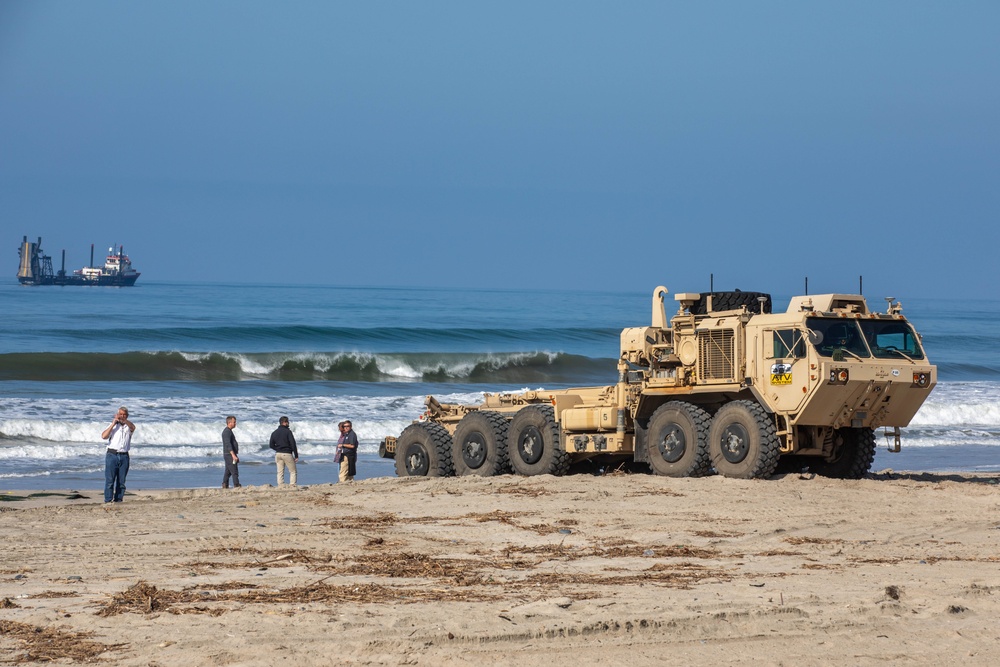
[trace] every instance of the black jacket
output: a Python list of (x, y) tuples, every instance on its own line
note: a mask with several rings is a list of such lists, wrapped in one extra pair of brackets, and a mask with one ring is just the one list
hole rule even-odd
[(231, 428), (227, 427), (222, 431), (223, 454), (226, 455), (232, 453), (238, 453), (238, 443)]
[(357, 457), (358, 440), (354, 430), (349, 430), (348, 432), (340, 437), (338, 444), (342, 445), (346, 444), (352, 447), (341, 447), (343, 455), (349, 457)]
[(298, 456), (297, 445), (293, 434), (288, 426), (281, 425), (272, 433), (270, 438), (269, 447), (279, 453), (291, 453), (297, 460)]

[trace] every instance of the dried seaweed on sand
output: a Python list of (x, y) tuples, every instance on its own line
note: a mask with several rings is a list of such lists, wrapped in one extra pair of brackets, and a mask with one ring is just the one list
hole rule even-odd
[(5, 662), (17, 664), (36, 662), (50, 662), (58, 660), (68, 660), (75, 664), (95, 662), (103, 653), (127, 646), (127, 644), (107, 644), (91, 641), (92, 632), (73, 632), (55, 628), (37, 626), (13, 621), (0, 620), (0, 637), (17, 641), (24, 650), (25, 654), (17, 655)]
[[(194, 589), (175, 591), (160, 589), (145, 582), (139, 582), (122, 592), (117, 594), (96, 613), (100, 616), (112, 616), (124, 613), (148, 614), (158, 612), (167, 612), (175, 614), (196, 613), (220, 615), (229, 609), (219, 607), (204, 607), (203, 603), (288, 604), (319, 603), (391, 603), (492, 601), (498, 599), (496, 595), (463, 589), (416, 587), (394, 587), (371, 584), (330, 585), (321, 580), (308, 585), (289, 588), (244, 590), (240, 592), (223, 592), (207, 596)], [(217, 590), (225, 591), (226, 584), (213, 587)]]

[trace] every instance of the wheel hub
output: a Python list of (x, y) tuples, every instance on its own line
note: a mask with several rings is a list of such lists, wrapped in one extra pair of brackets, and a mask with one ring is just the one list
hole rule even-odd
[(543, 446), (543, 440), (540, 431), (535, 426), (528, 426), (522, 433), (518, 441), (518, 453), (521, 459), (527, 464), (534, 464), (541, 458)]
[(476, 469), (482, 466), (485, 461), (487, 452), (487, 448), (485, 440), (481, 434), (477, 433), (473, 433), (468, 436), (462, 444), (462, 456), (465, 463), (470, 469)]
[(429, 470), (429, 458), (425, 450), (420, 445), (413, 445), (406, 451), (404, 459), (407, 471), (412, 476), (423, 476), (427, 474)]
[(729, 424), (721, 435), (721, 452), (724, 458), (730, 463), (739, 463), (745, 459), (749, 451), (749, 434), (743, 426), (739, 424)]
[(660, 454), (665, 461), (671, 463), (675, 463), (683, 457), (686, 449), (686, 439), (683, 431), (678, 425), (674, 424), (668, 427), (658, 447)]

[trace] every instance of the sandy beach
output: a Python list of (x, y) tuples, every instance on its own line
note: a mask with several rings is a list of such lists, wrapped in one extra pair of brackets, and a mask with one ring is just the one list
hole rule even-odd
[(0, 529), (6, 543), (0, 561), (0, 661), (172, 666), (376, 664), (398, 665), (665, 664), (992, 664), (1000, 632), (1000, 490), (997, 476), (884, 472), (856, 482), (792, 474), (758, 482), (722, 478), (670, 479), (648, 475), (418, 479), (374, 478), (347, 484), (304, 487), (134, 491), (121, 505), (104, 506), (100, 492), (5, 492), (0, 507)]

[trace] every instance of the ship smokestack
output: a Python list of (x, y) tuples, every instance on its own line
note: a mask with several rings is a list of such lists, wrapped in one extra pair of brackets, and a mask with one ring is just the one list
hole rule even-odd
[(92, 242), (91, 246), (90, 261), (89, 267), (90, 265), (91, 269), (94, 265), (94, 244)]

